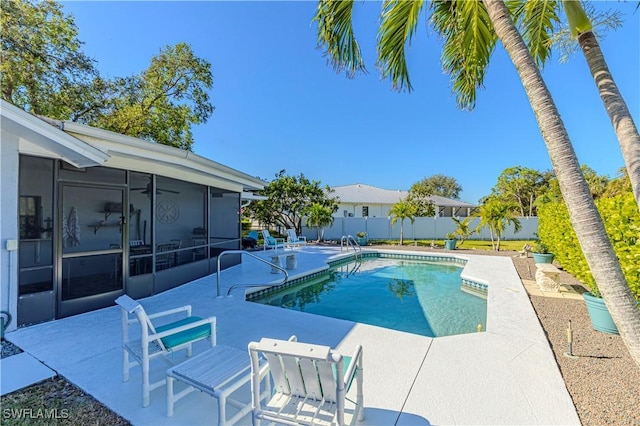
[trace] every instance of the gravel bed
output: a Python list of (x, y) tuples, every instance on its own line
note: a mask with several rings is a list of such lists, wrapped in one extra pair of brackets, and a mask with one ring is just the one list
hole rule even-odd
[[(619, 336), (599, 332), (593, 330), (583, 301), (546, 297), (530, 296), (531, 301), (549, 341), (561, 373), (583, 425), (623, 425), (640, 426), (640, 368), (635, 364)], [(66, 419), (60, 419), (56, 424), (128, 425), (128, 422), (58, 375), (58, 377), (2, 397), (1, 404), (4, 409), (10, 403), (21, 407), (42, 399), (43, 408), (59, 407), (63, 403), (71, 415)], [(455, 253), (484, 254), (511, 257), (521, 279), (531, 279), (535, 267), (532, 259), (514, 257), (517, 253), (510, 251), (495, 252), (457, 249)], [(567, 328), (570, 320), (574, 338), (572, 353), (578, 358), (570, 358), (564, 355), (568, 351)], [(562, 272), (561, 282), (570, 284), (578, 290), (585, 291), (580, 282), (567, 273)], [(442, 249), (408, 246), (403, 248), (388, 246), (378, 248), (443, 252)], [(17, 353), (20, 349), (6, 342), (2, 342), (2, 357)], [(25, 424), (18, 422), (13, 422), (3, 419), (3, 424)]]

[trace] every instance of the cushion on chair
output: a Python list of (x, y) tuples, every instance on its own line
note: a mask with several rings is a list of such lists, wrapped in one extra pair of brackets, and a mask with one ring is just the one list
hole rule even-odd
[(276, 241), (275, 238), (271, 237), (268, 237), (267, 239), (268, 245), (276, 245)]
[[(161, 339), (167, 349), (178, 346), (185, 343), (210, 336), (211, 328), (210, 324), (206, 324), (177, 333), (173, 335), (167, 336)], [(196, 316), (192, 316), (175, 322), (161, 326), (155, 328), (158, 333), (192, 323), (199, 321), (203, 318)]]

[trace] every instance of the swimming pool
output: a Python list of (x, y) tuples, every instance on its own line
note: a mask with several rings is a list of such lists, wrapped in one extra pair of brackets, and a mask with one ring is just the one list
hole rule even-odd
[(314, 314), (374, 325), (431, 337), (477, 332), (479, 323), (485, 328), (487, 307), (485, 298), (462, 291), (461, 265), (453, 263), (439, 263), (393, 258), (366, 258), (361, 261), (353, 261), (336, 265), (326, 273), (282, 290), (273, 291), (251, 299), (251, 301)]

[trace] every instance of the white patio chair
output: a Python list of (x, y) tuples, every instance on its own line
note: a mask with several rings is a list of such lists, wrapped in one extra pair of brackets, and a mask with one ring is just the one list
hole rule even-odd
[[(259, 425), (261, 420), (291, 425), (345, 425), (345, 402), (350, 401), (349, 415), (351, 413), (350, 426), (364, 419), (363, 395), (362, 347), (358, 345), (352, 357), (344, 357), (327, 346), (296, 342), (293, 335), (289, 341), (264, 338), (259, 342), (250, 342), (249, 347), (252, 372), (252, 401), (254, 425)], [(274, 383), (273, 396), (263, 405), (260, 400), (260, 379), (268, 372)], [(357, 386), (355, 401), (347, 400), (346, 395), (354, 378)], [(266, 358), (267, 364), (260, 369), (259, 362), (261, 355)]]
[(265, 251), (268, 248), (272, 248), (277, 251), (278, 248), (285, 248), (285, 242), (284, 238), (278, 238), (272, 237), (267, 229), (262, 229), (263, 238), (264, 242), (263, 243), (263, 247)]
[(531, 245), (527, 244), (525, 244), (522, 249), (523, 250), (519, 251), (519, 257), (524, 257), (529, 258), (533, 248)]
[(307, 240), (305, 236), (297, 236), (296, 231), (295, 229), (291, 228), (287, 230), (288, 239), (287, 237), (287, 245), (291, 248), (297, 248), (303, 245), (307, 245)]
[[(215, 331), (216, 317), (211, 317), (204, 319), (192, 315), (192, 310), (190, 305), (148, 315), (140, 303), (123, 294), (114, 301), (121, 307), (122, 315), (123, 349), (123, 381), (129, 381), (129, 370), (136, 365), (141, 365), (142, 375), (142, 386), (143, 408), (150, 404), (150, 391), (155, 389), (165, 384), (165, 379), (153, 383), (149, 382), (149, 364), (151, 359), (167, 355), (182, 349), (186, 349), (188, 357), (192, 356), (192, 344), (197, 341), (208, 338), (211, 340), (211, 347), (216, 346), (216, 338)], [(186, 317), (176, 321), (157, 326), (151, 321), (174, 314), (186, 314)], [(141, 325), (140, 339), (130, 340), (129, 331), (129, 326), (136, 322)], [(134, 361), (130, 361), (129, 356), (133, 357)]]

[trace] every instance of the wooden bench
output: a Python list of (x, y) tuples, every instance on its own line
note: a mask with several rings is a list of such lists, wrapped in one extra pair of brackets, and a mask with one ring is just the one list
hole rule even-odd
[(560, 270), (551, 263), (537, 263), (536, 266), (537, 269), (535, 275), (537, 283), (541, 291), (547, 291), (560, 292)]

